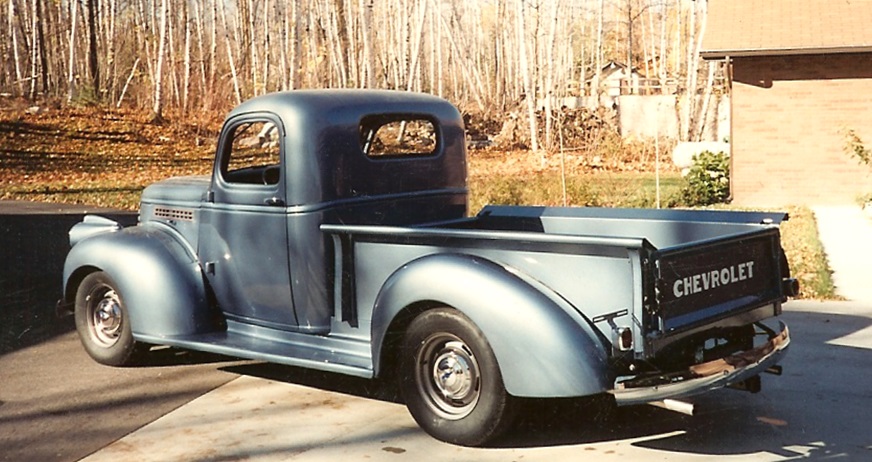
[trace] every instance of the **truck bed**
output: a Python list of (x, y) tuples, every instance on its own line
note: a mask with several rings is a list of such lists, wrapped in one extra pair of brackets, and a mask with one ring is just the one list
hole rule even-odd
[(468, 229), (536, 232), (559, 235), (594, 236), (629, 239), (640, 239), (656, 249), (649, 255), (654, 264), (656, 295), (661, 330), (666, 332), (688, 328), (749, 306), (762, 306), (781, 299), (781, 271), (784, 264), (777, 225), (788, 218), (786, 214), (758, 212), (591, 208), (507, 207), (489, 206), (470, 221), (458, 225)]
[(378, 294), (374, 292), (402, 265), (428, 255), (449, 252), (485, 258), (544, 285), (570, 303), (589, 320), (594, 320), (606, 338), (611, 334), (609, 324), (601, 321), (618, 313), (643, 322), (634, 332), (636, 345), (646, 345), (640, 355), (651, 356), (670, 343), (718, 323), (727, 326), (754, 322), (778, 314), (784, 297), (781, 284), (780, 249), (777, 225), (786, 217), (782, 214), (695, 211), (525, 207), (487, 207), (475, 217), (451, 222), (411, 228), (366, 226), (322, 225), (322, 229), (334, 236), (336, 260), (334, 275), (353, 273), (356, 287), (344, 287), (341, 277), (336, 276), (336, 301), (343, 316), (365, 324)]
[(673, 248), (758, 230), (765, 226), (777, 225), (788, 218), (782, 213), (745, 212), (725, 211), (631, 209), (575, 207), (570, 208), (548, 207), (487, 206), (476, 216), (467, 221), (458, 222), (451, 227), (470, 229), (536, 232), (550, 234), (639, 239), (645, 239), (656, 248), (663, 251)]

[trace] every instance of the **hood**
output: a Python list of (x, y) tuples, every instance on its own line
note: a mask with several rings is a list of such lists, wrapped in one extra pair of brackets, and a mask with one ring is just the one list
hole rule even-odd
[(147, 187), (143, 192), (141, 198), (142, 204), (190, 203), (190, 206), (196, 206), (204, 201), (211, 182), (210, 176), (195, 176), (177, 177), (157, 182)]

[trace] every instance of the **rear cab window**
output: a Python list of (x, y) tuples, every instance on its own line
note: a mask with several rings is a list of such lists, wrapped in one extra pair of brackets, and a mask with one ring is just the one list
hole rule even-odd
[(439, 143), (438, 125), (432, 120), (423, 116), (409, 115), (380, 115), (364, 117), (361, 121), (359, 129), (360, 133), (360, 149), (368, 158), (376, 160), (434, 156), (438, 153), (440, 148)]

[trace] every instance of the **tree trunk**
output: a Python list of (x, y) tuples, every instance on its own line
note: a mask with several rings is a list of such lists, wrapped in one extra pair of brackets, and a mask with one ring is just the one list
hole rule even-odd
[(663, 91), (663, 87), (666, 83), (667, 73), (667, 59), (666, 48), (667, 38), (666, 27), (668, 15), (665, 7), (661, 5), (661, 9), (660, 14), (661, 18), (660, 27), (660, 41), (658, 69), (658, 76), (661, 87), (661, 91)]
[(548, 150), (553, 149), (553, 142), (552, 135), (553, 125), (552, 100), (554, 96), (553, 92), (554, 86), (554, 52), (556, 32), (558, 23), (558, 11), (560, 4), (559, 0), (553, 0), (550, 21), (550, 26), (547, 33), (547, 37), (545, 45), (546, 49), (544, 94), (545, 102), (545, 145)]
[(38, 49), (38, 56), (40, 65), (41, 77), (41, 91), (45, 97), (49, 90), (48, 64), (47, 53), (47, 49), (44, 30), (45, 25), (44, 12), (42, 6), (42, 0), (34, 0), (35, 12), (34, 10)]
[(263, 50), (264, 50), (262, 78), (262, 93), (269, 92), (270, 67), (271, 53), (271, 25), (269, 19), (271, 16), (269, 5), (269, 0), (265, 0), (265, 6), (263, 12), (263, 23), (264, 45)]
[[(200, 80), (200, 86), (199, 93), (204, 101), (206, 100), (205, 95), (207, 94), (208, 90), (206, 78), (206, 57), (204, 47), (203, 20), (203, 14), (201, 13), (203, 6), (197, 0), (193, 2), (194, 12), (194, 22), (197, 27), (197, 43), (199, 68)], [(203, 107), (205, 110), (206, 106)]]
[(597, 37), (595, 54), (596, 56), (594, 74), (592, 82), (595, 88), (591, 88), (591, 96), (595, 97), (598, 105), (599, 105), (600, 91), (601, 86), (600, 84), (602, 68), (603, 68), (603, 45), (604, 23), (604, 0), (599, 0), (597, 15)]
[(100, 72), (98, 60), (97, 27), (97, 9), (96, 0), (87, 0), (88, 28), (88, 40), (89, 48), (88, 56), (89, 72), (94, 99), (100, 101)]
[(344, 14), (342, 19), (345, 26), (345, 43), (347, 51), (346, 55), (347, 59), (349, 86), (360, 88), (360, 71), (357, 58), (358, 54), (358, 47), (356, 38), (354, 25), (353, 6), (352, 0), (344, 0), (343, 11)]
[[(167, 17), (167, 42), (165, 52), (166, 53), (165, 62), (168, 67), (168, 74), (170, 79), (171, 99), (175, 107), (180, 107), (182, 104), (180, 86), (178, 72), (176, 65), (179, 61), (176, 55), (178, 48), (176, 44), (177, 37), (176, 30), (176, 25), (172, 17)], [(179, 0), (168, 0), (168, 10), (174, 11), (173, 4)]]
[[(700, 29), (693, 44), (693, 51), (692, 55), (693, 61), (693, 93), (695, 98), (697, 92), (699, 65), (700, 59), (698, 55), (701, 47), (702, 39), (705, 33), (707, 21), (707, 12), (705, 3), (703, 3), (701, 12)], [(709, 94), (706, 98), (710, 97), (712, 89), (715, 69), (713, 63), (709, 63), (709, 71), (705, 91)], [(698, 140), (701, 136), (704, 125), (707, 108), (703, 108), (703, 113), (696, 117), (701, 120), (698, 124), (698, 130), (694, 137)], [(704, 99), (703, 104), (708, 105), (708, 100)]]
[(31, 32), (32, 36), (31, 41), (31, 66), (30, 89), (29, 99), (32, 101), (36, 101), (36, 97), (38, 62), (38, 54), (39, 40), (37, 31), (38, 29), (38, 15), (36, 14), (37, 8), (37, 0), (32, 0), (31, 19)]
[(708, 115), (710, 102), (712, 96), (714, 76), (716, 68), (714, 62), (710, 61), (707, 63), (708, 69), (708, 76), (702, 100), (702, 104), (700, 112), (697, 118), (698, 122), (695, 137), (695, 141), (701, 141), (704, 133)]
[(189, 108), (189, 98), (191, 74), (191, 45), (192, 38), (191, 23), (189, 15), (189, 2), (185, 1), (181, 5), (182, 13), (182, 20), (184, 24), (184, 32), (185, 36), (184, 40), (183, 73), (181, 96), (181, 101), (182, 110), (185, 114)]
[(302, 52), (301, 45), (302, 40), (300, 36), (301, 24), (301, 11), (302, 7), (300, 1), (302, 0), (294, 0), (291, 2), (292, 8), (292, 19), (291, 23), (292, 27), (291, 39), (292, 43), (292, 51), (289, 68), (290, 76), (290, 89), (300, 88), (300, 71), (299, 73)]
[(68, 77), (68, 102), (73, 100), (75, 93), (75, 55), (76, 33), (76, 14), (78, 1), (74, 0), (70, 2), (71, 7), (70, 22), (69, 58)]
[(686, 66), (687, 73), (685, 81), (685, 90), (684, 107), (682, 112), (681, 131), (680, 138), (683, 140), (690, 140), (690, 135), (691, 119), (695, 105), (696, 87), (696, 71), (694, 67), (693, 50), (693, 45), (695, 36), (696, 18), (696, 4), (694, 1), (691, 7), (690, 16), (688, 24), (687, 52), (686, 57), (687, 61)]
[(409, 66), (409, 70), (407, 74), (407, 80), (406, 91), (412, 91), (415, 78), (419, 73), (419, 60), (421, 53), (421, 44), (423, 40), (423, 30), (427, 9), (427, 1), (423, 2), (418, 2), (418, 6), (420, 10), (417, 19), (413, 49)]
[(209, 73), (208, 88), (207, 92), (208, 98), (204, 98), (204, 101), (211, 101), (213, 95), (215, 91), (215, 79), (218, 65), (217, 58), (217, 54), (218, 42), (217, 38), (218, 22), (218, 0), (211, 0), (211, 23), (212, 27), (210, 35), (209, 66)]
[(162, 92), (164, 55), (166, 54), (167, 30), (168, 0), (161, 0), (160, 7), (160, 22), (159, 39), (155, 74), (154, 97), (152, 112), (151, 122), (159, 124), (163, 121), (163, 96)]
[(530, 77), (529, 64), (527, 56), (526, 33), (524, 18), (525, 13), (524, 0), (516, 0), (516, 22), (518, 38), (519, 52), (519, 61), (524, 87), (528, 116), (531, 144), (531, 148), (534, 153), (539, 152), (539, 146), (537, 132), (537, 125), (535, 113), (535, 93), (532, 87), (532, 82)]
[(19, 87), (19, 91), (22, 96), (25, 92), (24, 83), (24, 79), (21, 68), (21, 59), (19, 53), (19, 47), (17, 33), (14, 21), (16, 14), (13, 0), (9, 0), (9, 4), (8, 29), (11, 33), (14, 62), (15, 72), (15, 81)]
[(342, 10), (344, 5), (342, 0), (334, 0), (334, 8), (325, 8), (325, 13), (328, 17), (329, 31), (328, 36), (335, 75), (338, 81), (339, 87), (344, 88), (348, 86), (348, 73), (344, 51), (347, 50), (347, 45), (343, 36), (343, 26), (339, 24), (344, 18), (344, 14)]
[(362, 15), (361, 36), (363, 48), (363, 67), (362, 71), (363, 75), (361, 81), (361, 87), (366, 88), (372, 88), (374, 85), (374, 72), (372, 43), (372, 18), (373, 0), (359, 0), (359, 5)]
[(220, 6), (222, 25), (224, 32), (227, 54), (234, 87), (234, 92), (237, 104), (241, 104), (242, 99), (238, 76), (236, 67), (234, 63), (233, 52), (230, 37), (230, 33), (227, 24), (226, 15), (226, 11), (223, 0), (217, 0), (217, 2)]
[(259, 80), (258, 69), (259, 63), (257, 53), (258, 48), (256, 45), (256, 28), (255, 15), (253, 11), (253, 0), (242, 0), (241, 3), (246, 5), (246, 13), (245, 17), (247, 26), (243, 31), (248, 36), (246, 46), (239, 51), (243, 54), (244, 50), (250, 50), (250, 66), (252, 90), (251, 94), (255, 96), (258, 95), (258, 86)]
[(116, 108), (120, 108), (122, 104), (125, 95), (128, 87), (134, 76), (137, 68), (138, 63), (140, 62), (140, 58), (137, 58), (134, 62), (130, 73), (121, 91), (120, 96), (116, 105)]
[[(117, 14), (117, 0), (106, 0), (108, 3), (108, 14), (104, 14), (105, 19), (103, 29), (102, 37), (106, 50), (105, 58), (106, 70), (111, 75), (103, 78), (106, 79), (104, 92), (107, 96), (106, 100), (111, 102), (115, 98), (118, 85), (118, 63), (116, 59), (116, 36)], [(106, 10), (106, 4), (104, 1), (104, 10)]]
[(436, 67), (437, 83), (436, 94), (441, 97), (443, 97), (445, 93), (444, 84), (444, 56), (442, 44), (442, 31), (443, 33), (441, 11), (434, 9), (434, 14), (438, 15), (439, 20), (435, 26), (435, 35), (437, 63)]

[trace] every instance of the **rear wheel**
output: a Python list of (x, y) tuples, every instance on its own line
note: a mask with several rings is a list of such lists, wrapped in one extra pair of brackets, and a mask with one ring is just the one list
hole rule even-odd
[(77, 290), (75, 308), (76, 327), (81, 341), (88, 354), (99, 363), (114, 366), (124, 366), (137, 364), (149, 347), (133, 339), (128, 312), (123, 302), (123, 298), (112, 278), (104, 272), (96, 272), (85, 277)]
[(481, 331), (467, 318), (456, 310), (441, 308), (424, 312), (412, 321), (403, 338), (401, 357), (401, 390), (410, 413), (422, 428), (437, 439), (460, 445), (479, 446), (495, 438), (510, 426), (516, 414), (516, 402), (505, 390), (500, 371), (493, 352)]

